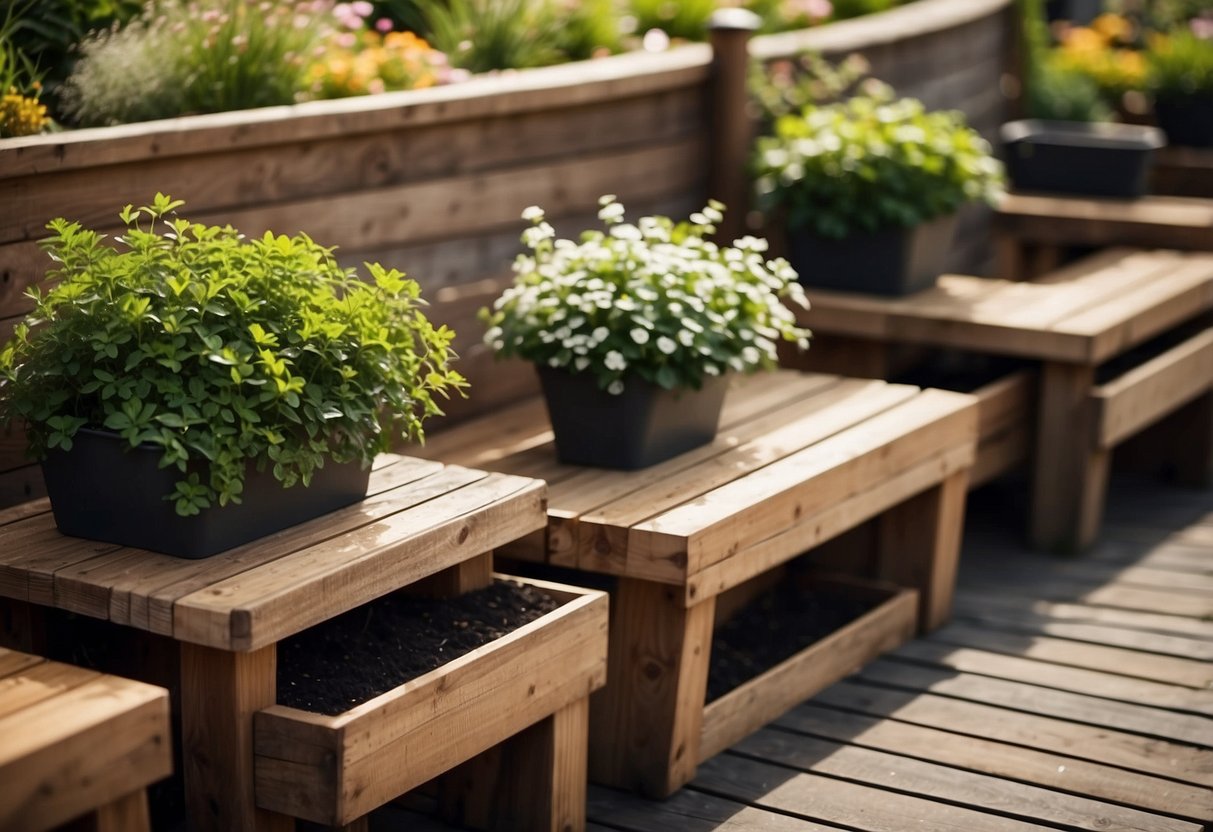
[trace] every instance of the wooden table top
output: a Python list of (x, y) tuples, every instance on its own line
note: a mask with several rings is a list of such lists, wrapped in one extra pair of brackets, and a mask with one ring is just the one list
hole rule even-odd
[(1109, 249), (1029, 283), (944, 274), (935, 287), (902, 298), (820, 290), (809, 290), (810, 311), (797, 313), (803, 324), (816, 331), (879, 340), (953, 347), (1028, 358), (1095, 365), (1213, 307), (1213, 254)]
[(560, 464), (556, 459), (543, 400), (534, 397), (488, 418), (433, 435), (423, 452), (427, 456), (549, 481), (549, 526), (547, 536), (531, 536), (526, 548), (510, 547), (506, 553), (597, 571), (684, 586), (688, 600), (717, 592), (749, 573), (756, 574), (937, 483), (950, 474), (972, 464), (976, 439), (976, 400), (966, 395), (875, 381), (784, 371), (736, 379), (727, 395), (718, 436), (712, 443), (638, 471), (617, 471)]
[(1103, 246), (1125, 245), (1167, 247), (1191, 250), (1213, 250), (1213, 199), (1195, 197), (1150, 195), (1129, 199), (1102, 198), (1035, 193), (1008, 193), (1001, 198), (995, 210), (995, 228), (1021, 240), (1039, 244)]
[(360, 503), (205, 559), (191, 560), (60, 535), (45, 499), (0, 511), (0, 596), (73, 611), (207, 646), (238, 651), (258, 649), (429, 575), (545, 527), (546, 486), (542, 481), (469, 469), (416, 458), (387, 455), (379, 459), (371, 475), (367, 498)]

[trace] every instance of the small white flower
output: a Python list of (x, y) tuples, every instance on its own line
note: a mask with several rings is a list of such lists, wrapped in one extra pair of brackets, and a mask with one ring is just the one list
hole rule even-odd
[(533, 205), (526, 208), (522, 213), (521, 217), (525, 220), (534, 222), (542, 219), (545, 215), (543, 209), (535, 205)]
[(660, 351), (668, 355), (674, 353), (677, 349), (677, 345), (675, 341), (666, 336), (660, 336), (657, 340), (657, 346)]
[(612, 395), (618, 395), (622, 393), (624, 388), (623, 382), (619, 380), (615, 380), (607, 387), (607, 392)]
[(694, 333), (684, 329), (679, 331), (677, 335), (678, 341), (685, 347), (691, 347), (694, 342)]
[(742, 351), (742, 359), (746, 364), (753, 365), (759, 363), (761, 356), (759, 350), (752, 346), (746, 346)]
[(553, 356), (548, 359), (548, 365), (553, 368), (561, 367), (562, 363), (557, 356)]
[(711, 376), (718, 376), (720, 373), (720, 368), (713, 364), (705, 364), (703, 368), (705, 374)]
[(617, 198), (615, 194), (607, 194), (599, 197), (598, 203), (600, 207), (615, 202)]
[(606, 340), (610, 333), (606, 327), (600, 326), (592, 330), (591, 337), (595, 343), (600, 343)]
[(624, 207), (618, 203), (611, 202), (603, 206), (598, 213), (598, 218), (605, 223), (617, 222), (623, 218), (625, 211)]
[(615, 371), (621, 371), (625, 369), (627, 365), (627, 361), (621, 353), (612, 349), (605, 354), (604, 363), (607, 369)]
[(638, 327), (631, 330), (629, 334), (635, 344), (642, 345), (649, 341), (649, 334), (647, 330), (641, 327)]
[(589, 366), (590, 362), (589, 358), (583, 356), (579, 356), (574, 359), (574, 366), (577, 371), (583, 371)]

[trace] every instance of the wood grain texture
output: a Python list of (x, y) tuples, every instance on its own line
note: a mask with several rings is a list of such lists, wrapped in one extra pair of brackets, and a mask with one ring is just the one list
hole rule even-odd
[[(490, 644), (333, 718), (281, 706), (266, 707), (256, 717), (256, 774), (259, 805), (322, 823), (346, 823), (587, 697), (605, 682), (607, 603), (604, 593), (533, 582), (565, 602), (562, 607)], [(551, 725), (550, 767), (536, 776), (550, 776), (552, 786), (572, 787), (579, 752), (566, 744), (574, 741), (578, 710), (574, 707)], [(573, 792), (549, 795), (545, 805), (571, 818)], [(549, 667), (561, 667), (559, 675), (547, 672)]]
[(48, 829), (121, 800), (171, 773), (168, 695), (164, 689), (120, 678), (43, 662), (4, 678), (11, 683), (0, 689), (0, 735), (5, 739), (0, 745), (0, 829)]

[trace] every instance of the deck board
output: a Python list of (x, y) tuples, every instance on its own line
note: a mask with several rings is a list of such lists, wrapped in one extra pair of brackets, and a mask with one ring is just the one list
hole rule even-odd
[[(676, 830), (695, 832), (902, 832), (906, 830), (1157, 830), (1195, 832), (1213, 825), (1213, 492), (1175, 489), (1149, 481), (1114, 477), (1103, 541), (1084, 558), (1064, 560), (1034, 554), (1020, 546), (1014, 493), (1003, 484), (976, 492), (970, 502), (954, 623), (871, 663), (701, 766), (698, 778), (665, 802), (658, 802), (599, 787), (589, 789), (589, 828), (601, 832)], [(374, 829), (411, 828), (399, 809)]]

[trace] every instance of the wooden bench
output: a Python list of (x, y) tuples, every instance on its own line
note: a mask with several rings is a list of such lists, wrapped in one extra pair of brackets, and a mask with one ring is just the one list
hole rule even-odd
[[(854, 293), (810, 291), (811, 310), (800, 317), (813, 331), (817, 343), (801, 363), (805, 368), (872, 375), (896, 374), (898, 358), (925, 347), (1028, 359), (1040, 369), (1039, 396), (991, 397), (996, 388), (983, 391), (982, 438), (996, 436), (997, 422), (1019, 414), (1036, 423), (1030, 536), (1039, 548), (1076, 551), (1093, 542), (1099, 528), (1112, 449), (1149, 427), (1172, 419), (1167, 433), (1182, 440), (1175, 463), (1183, 480), (1206, 483), (1213, 471), (1213, 329), (1206, 328), (1204, 317), (1213, 307), (1213, 254), (1116, 249), (1107, 250), (1030, 283), (945, 275), (934, 288), (904, 298), (884, 298)], [(1015, 462), (1015, 454), (999, 457), (996, 448), (1026, 447), (1019, 442), (979, 450), (977, 470), (993, 474)], [(1026, 408), (1035, 400), (1035, 414)]]
[(337, 827), (364, 828), (368, 811), (465, 764), (480, 767), (460, 806), (502, 830), (578, 830), (584, 827), (588, 694), (605, 682), (607, 598), (603, 593), (552, 584), (540, 586), (560, 606), (508, 635), (333, 717), (277, 704), (278, 642), (405, 587), (421, 586), (427, 594), (457, 594), (493, 581), (492, 550), (545, 526), (546, 487), (541, 481), (386, 455), (377, 461), (365, 501), (204, 560), (188, 560), (61, 536), (43, 500), (0, 512), (0, 621), (36, 616), (45, 607), (64, 609), (167, 637), (178, 652), (186, 802), (191, 830), (290, 830), (296, 817)]
[[(548, 528), (500, 551), (514, 558), (614, 577), (608, 685), (591, 703), (591, 779), (665, 796), (691, 779), (699, 763), (879, 653), (908, 639), (916, 626), (933, 629), (949, 617), (968, 472), (974, 457), (977, 406), (969, 396), (873, 381), (779, 371), (736, 381), (727, 396), (716, 441), (644, 470), (614, 471), (560, 464), (555, 457), (544, 404), (538, 397), (432, 436), (423, 453), (428, 457), (546, 479), (549, 483)], [(760, 588), (780, 566), (877, 517), (875, 545), (851, 548), (842, 559), (889, 583), (855, 590), (876, 603), (871, 612), (824, 641), (704, 706), (714, 625)]]
[(107, 832), (139, 832), (149, 829), (146, 787), (170, 775), (172, 768), (168, 693), (165, 689), (48, 660), (0, 647), (0, 830), (7, 832), (41, 832), (84, 817), (94, 829)]
[(1172, 196), (1146, 196), (1135, 199), (1110, 199), (1023, 193), (1010, 193), (1001, 198), (993, 216), (998, 277), (1014, 280), (1029, 280), (1060, 267), (1068, 247), (1097, 248), (1113, 246), (1131, 246), (1213, 252), (1213, 193), (1207, 198)]

